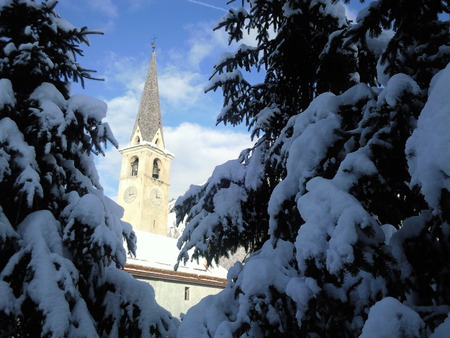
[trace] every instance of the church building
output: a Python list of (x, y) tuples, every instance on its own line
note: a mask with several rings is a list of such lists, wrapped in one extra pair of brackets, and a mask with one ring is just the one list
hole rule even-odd
[(170, 162), (174, 156), (166, 150), (164, 141), (157, 79), (155, 51), (153, 51), (143, 92), (135, 123), (132, 131), (129, 145), (121, 150), (122, 160), (118, 197), (118, 202), (125, 208), (124, 220), (132, 224), (134, 229), (167, 236), (168, 203), (170, 179)]
[(157, 302), (171, 312), (173, 316), (178, 317), (206, 296), (217, 293), (225, 287), (227, 270), (219, 266), (206, 268), (203, 264), (195, 262), (189, 262), (185, 265), (181, 264), (176, 272), (174, 268), (178, 254), (177, 239), (168, 237), (169, 194), (170, 180), (170, 163), (174, 156), (166, 149), (164, 139), (159, 96), (156, 64), (155, 45), (153, 49), (150, 63), (136, 119), (128, 145), (120, 150), (122, 157), (122, 163), (119, 183), (118, 202), (124, 209), (123, 220), (131, 224), (137, 236), (137, 257), (128, 257), (125, 269), (136, 278), (147, 282), (153, 286)]

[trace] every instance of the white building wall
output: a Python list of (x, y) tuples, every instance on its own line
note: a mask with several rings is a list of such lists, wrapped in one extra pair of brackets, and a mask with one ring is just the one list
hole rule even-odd
[[(148, 279), (147, 278), (137, 277), (137, 279), (148, 283), (155, 289), (155, 297), (158, 304), (170, 312), (175, 317), (180, 318), (180, 314), (185, 314), (189, 309), (191, 307), (195, 305), (206, 296), (216, 294), (224, 289), (220, 287), (197, 285), (172, 281)], [(189, 299), (185, 299), (185, 294), (186, 288), (189, 288)]]

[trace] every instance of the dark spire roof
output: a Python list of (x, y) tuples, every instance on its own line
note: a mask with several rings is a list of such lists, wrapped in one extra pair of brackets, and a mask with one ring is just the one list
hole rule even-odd
[(135, 123), (131, 137), (133, 137), (138, 127), (142, 136), (142, 141), (146, 141), (151, 142), (159, 128), (162, 136), (162, 123), (159, 96), (157, 75), (155, 50), (153, 48), (150, 64), (147, 75)]

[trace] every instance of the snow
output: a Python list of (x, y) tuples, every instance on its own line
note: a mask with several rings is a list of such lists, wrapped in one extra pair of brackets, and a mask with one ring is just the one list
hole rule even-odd
[(379, 59), (382, 54), (385, 50), (388, 44), (394, 35), (394, 32), (391, 30), (382, 30), (381, 34), (376, 37), (371, 37), (369, 33), (366, 36), (367, 45), (370, 51), (373, 52), (376, 59)]
[[(402, 249), (404, 241), (417, 236), (430, 216), (425, 212), (420, 216), (404, 220), (402, 228), (397, 231), (393, 225), (379, 223), (378, 217), (368, 212), (357, 198), (349, 192), (363, 177), (377, 177), (378, 169), (373, 160), (372, 148), (374, 144), (391, 147), (380, 135), (389, 131), (389, 124), (380, 126), (368, 140), (361, 125), (378, 109), (391, 108), (394, 112), (405, 93), (420, 97), (423, 92), (412, 78), (404, 74), (398, 74), (389, 79), (385, 88), (371, 88), (359, 83), (338, 97), (328, 93), (318, 96), (304, 112), (291, 118), (272, 149), (282, 149), (276, 160), (287, 158), (286, 164), (287, 176), (275, 188), (270, 198), (269, 206), (271, 234), (275, 233), (278, 214), (289, 211), (283, 209), (283, 203), (290, 199), (295, 200), (303, 222), (300, 227), (293, 248), (282, 253), (283, 241), (272, 236), (272, 241), (265, 243), (262, 249), (246, 260), (245, 265), (237, 265), (229, 271), (227, 288), (239, 291), (236, 299), (222, 305), (228, 289), (193, 308), (187, 315), (179, 330), (184, 333), (189, 329), (199, 336), (213, 335), (226, 337), (243, 323), (249, 323), (248, 314), (265, 310), (264, 317), (274, 326), (281, 322), (278, 312), (262, 299), (269, 298), (268, 285), (289, 296), (296, 304), (296, 317), (299, 323), (308, 315), (309, 303), (322, 291), (343, 302), (351, 302), (355, 307), (355, 315), (351, 325), (360, 329), (364, 324), (364, 316), (367, 306), (388, 293), (387, 283), (384, 277), (377, 277), (366, 271), (360, 270), (351, 274), (344, 274), (341, 289), (331, 283), (319, 287), (315, 279), (303, 275), (311, 261), (319, 268), (325, 268), (330, 274), (339, 274), (345, 270), (345, 266), (354, 262), (358, 243), (368, 246), (360, 253), (366, 262), (372, 263), (377, 258), (372, 248), (389, 244), (393, 255), (399, 263), (402, 278), (408, 278), (412, 270)], [(352, 133), (361, 135), (359, 140), (349, 139), (343, 147), (345, 153), (333, 178), (316, 177), (317, 169), (338, 137), (336, 132), (341, 126), (340, 114), (336, 114), (341, 105), (354, 105), (364, 101), (365, 107), (355, 112), (362, 121)], [(368, 338), (384, 312), (384, 306), (400, 317), (395, 317), (387, 328), (386, 336), (395, 331), (411, 334), (424, 331), (424, 325), (417, 313), (395, 300), (387, 298), (372, 308), (369, 320), (366, 324), (364, 333)], [(256, 186), (260, 176), (259, 171), (264, 163), (264, 154), (256, 148), (241, 155), (248, 161), (249, 156), (256, 156), (251, 168), (230, 162), (213, 174), (210, 182), (219, 183), (221, 177), (229, 177), (234, 172), (233, 180), (240, 179), (243, 169), (247, 185), (247, 177), (252, 177), (254, 181), (246, 187)], [(207, 214), (200, 212), (195, 216), (188, 228), (196, 221), (196, 216), (204, 220), (190, 235), (191, 245), (204, 246), (201, 237), (213, 235), (207, 225), (216, 222), (217, 214)], [(214, 205), (222, 204), (220, 214), (238, 211), (232, 208), (233, 195), (240, 193), (238, 189), (229, 194), (214, 194)], [(279, 256), (291, 257), (294, 253), (298, 266), (297, 270), (284, 263), (276, 262)], [(435, 93), (437, 89), (450, 87), (443, 84), (443, 76), (434, 78), (431, 93)], [(207, 315), (200, 314), (204, 306), (212, 306), (208, 310), (216, 314), (214, 320)], [(226, 313), (230, 317), (223, 318), (224, 306), (232, 306), (234, 310)], [(249, 332), (256, 334), (260, 328), (252, 327)], [(245, 200), (244, 189), (239, 200)], [(369, 230), (370, 236), (365, 235), (363, 230)], [(205, 189), (213, 189), (211, 184)], [(198, 244), (192, 238), (198, 238)]]
[[(102, 119), (106, 116), (107, 106), (104, 102), (82, 94), (74, 95), (66, 101), (63, 96), (55, 86), (49, 83), (42, 83), (30, 96), (30, 98), (37, 101), (39, 109), (32, 109), (33, 114), (38, 118), (42, 133), (48, 132), (45, 136), (50, 137), (50, 131), (56, 131), (56, 135), (60, 137), (60, 141), (64, 149), (67, 145), (66, 140), (66, 131), (72, 124), (79, 125), (78, 119), (81, 117), (86, 128), (86, 132), (90, 135), (95, 151), (103, 152), (99, 142), (109, 140), (113, 145), (119, 146), (111, 131), (108, 123), (102, 123)], [(96, 182), (95, 186), (100, 187), (97, 173), (92, 161), (89, 160), (84, 163), (90, 163), (92, 164), (85, 168), (89, 175)], [(47, 143), (46, 153), (50, 153), (55, 145), (54, 143)]]
[(352, 82), (356, 83), (360, 83), (360, 74), (358, 72), (354, 72), (349, 74), (349, 78)]
[(14, 93), (11, 82), (9, 79), (0, 79), (0, 109), (4, 109), (5, 106), (9, 106), (14, 107), (16, 103), (16, 101)]
[(179, 338), (224, 337), (232, 337), (231, 333), (229, 320), (236, 320), (235, 316), (228, 317), (227, 314), (232, 314), (232, 308), (237, 305), (237, 304), (233, 296), (234, 290), (228, 287), (215, 295), (203, 298), (198, 305), (189, 309), (185, 317), (188, 320), (183, 320), (179, 325), (177, 336)]
[(56, 18), (55, 17), (54, 22), (59, 29), (66, 33), (77, 29), (76, 27), (66, 20), (61, 18)]
[(72, 96), (68, 101), (68, 110), (70, 111), (82, 113), (86, 124), (92, 119), (96, 121), (100, 121), (106, 117), (107, 107), (106, 103), (104, 101), (93, 98), (86, 95), (81, 94), (77, 94)]
[(339, 2), (335, 2), (319, 0), (312, 0), (311, 3), (310, 7), (311, 7), (317, 4), (317, 3), (324, 4), (324, 9), (322, 9), (325, 15), (329, 15), (338, 19), (338, 26), (342, 26), (346, 25), (346, 19), (345, 8), (343, 4)]
[[(339, 101), (332, 93), (325, 93), (316, 98), (306, 110), (302, 114), (298, 115), (288, 123), (288, 128), (292, 123), (294, 126), (294, 130), (291, 142), (286, 142), (283, 146), (283, 151), (287, 152), (289, 148), (289, 158), (286, 165), (289, 175), (279, 184), (275, 188), (270, 198), (268, 211), (271, 216), (269, 233), (274, 234), (276, 221), (275, 217), (280, 209), (283, 202), (291, 196), (304, 192), (306, 180), (315, 175), (314, 170), (320, 161), (325, 157), (328, 147), (338, 138), (334, 131), (339, 125), (339, 119), (334, 112), (338, 106)], [(315, 136), (320, 134), (320, 138)]]
[[(48, 334), (54, 336), (67, 336), (67, 330), (72, 319), (72, 311), (67, 300), (72, 299), (75, 305), (78, 302), (85, 303), (79, 296), (76, 285), (78, 284), (78, 272), (70, 260), (63, 258), (63, 250), (61, 237), (58, 230), (60, 226), (49, 211), (43, 210), (29, 214), (19, 226), (18, 231), (22, 239), (23, 251), (18, 252), (16, 256), (21, 256), (27, 253), (31, 253), (31, 259), (28, 265), (34, 275), (26, 289), (29, 296), (39, 307), (46, 319), (43, 325), (42, 334)], [(79, 313), (80, 318), (89, 319), (88, 322), (81, 322), (80, 325), (91, 327), (91, 332), (95, 332), (90, 319)], [(79, 309), (86, 308), (80, 305)], [(10, 259), (9, 264), (14, 262)]]
[(0, 243), (1, 243), (9, 238), (19, 237), (18, 236), (18, 235), (14, 230), (9, 221), (4, 214), (3, 211), (2, 207), (0, 205)]
[(386, 74), (386, 69), (388, 65), (388, 63), (386, 62), (382, 62), (381, 59), (379, 59), (376, 66), (377, 74), (377, 79), (381, 86), (386, 86), (387, 83), (389, 79), (389, 75)]
[[(0, 295), (2, 295), (0, 298), (0, 310), (5, 312), (7, 315), (11, 313), (19, 310), (19, 303), (13, 293), (13, 291), (10, 287), (10, 283), (4, 281), (2, 277), (3, 272), (0, 272)], [(19, 241), (19, 236), (14, 230), (10, 223), (4, 214), (1, 205), (0, 208), (0, 245), (2, 245), (9, 240), (15, 241)]]
[(392, 236), (397, 230), (393, 225), (389, 224), (383, 224), (381, 227), (382, 231), (383, 230), (385, 237), (385, 244), (389, 244), (390, 240)]
[[(128, 257), (127, 262), (128, 264), (160, 269), (173, 272), (179, 253), (177, 246), (177, 239), (150, 233), (148, 232), (135, 230), (135, 233), (137, 237), (137, 246), (136, 257)], [(184, 273), (188, 273), (200, 276), (205, 276), (221, 278), (226, 278), (228, 271), (219, 265), (214, 264), (210, 267), (206, 268), (205, 264), (200, 263), (195, 260), (189, 260), (182, 264), (178, 265), (177, 271)]]
[[(17, 50), (17, 49), (14, 43), (12, 42), (9, 43), (5, 46), (3, 50), (6, 56), (8, 56), (13, 52)], [(4, 80), (3, 78), (2, 80)]]
[[(268, 141), (262, 139), (256, 143), (258, 144), (251, 150), (247, 149), (242, 152), (240, 157), (244, 159), (245, 163), (247, 163), (247, 169), (245, 175), (245, 188), (249, 190), (257, 190), (261, 185), (264, 178), (264, 173), (263, 175), (266, 152), (267, 147), (261, 144)], [(251, 152), (251, 162), (249, 158)]]
[(374, 163), (369, 159), (370, 155), (368, 147), (364, 147), (357, 150), (355, 152), (349, 153), (341, 163), (339, 170), (334, 179), (337, 186), (344, 190), (350, 190), (352, 186), (355, 182), (355, 179), (360, 177), (367, 176), (375, 175), (377, 173), (377, 169)]
[[(361, 337), (423, 336), (428, 333), (417, 309), (390, 297), (379, 299), (388, 293), (386, 278), (360, 269), (350, 273), (346, 267), (358, 258), (371, 265), (377, 257), (376, 248), (392, 254), (398, 263), (402, 279), (410, 279), (413, 271), (404, 251), (405, 244), (426, 229), (432, 216), (440, 212), (442, 190), (450, 191), (450, 135), (447, 130), (450, 123), (450, 64), (432, 79), (428, 99), (417, 121), (411, 121), (411, 126), (416, 128), (406, 145), (411, 188), (418, 186), (432, 210), (404, 219), (399, 230), (390, 224), (380, 224), (377, 215), (370, 213), (352, 190), (364, 178), (379, 177), (372, 145), (392, 146), (379, 135), (390, 131), (389, 123), (374, 131), (365, 129), (364, 122), (382, 109), (391, 109), (392, 122), (405, 93), (419, 98), (425, 93), (409, 75), (397, 74), (389, 78), (383, 72), (385, 66), (378, 63), (378, 80), (385, 88), (371, 88), (361, 83), (338, 96), (328, 93), (317, 96), (305, 111), (291, 118), (273, 146), (260, 139), (253, 149), (244, 151), (239, 158), (216, 168), (211, 179), (201, 187), (194, 187), (180, 204), (191, 198), (195, 201), (191, 220), (178, 244), (183, 249), (178, 253), (176, 239), (137, 231), (137, 257), (128, 259), (129, 264), (172, 271), (177, 259), (186, 259), (185, 264), (176, 265), (179, 271), (205, 276), (225, 278), (227, 271), (214, 265), (208, 269), (200, 262), (189, 260), (195, 250), (204, 251), (213, 243), (218, 224), (226, 236), (228, 231), (242, 231), (245, 225), (241, 204), (246, 202), (250, 191), (260, 188), (267, 158), (276, 159), (286, 170), (286, 177), (277, 184), (269, 200), (270, 240), (242, 264), (238, 262), (227, 274), (227, 288), (215, 296), (207, 297), (188, 312), (178, 331), (179, 337), (229, 337), (245, 324), (250, 329), (242, 336), (263, 335), (265, 331), (250, 316), (262, 317), (283, 333), (283, 306), (273, 302), (273, 295), (280, 294), (293, 303), (298, 326), (308, 315), (315, 298), (335, 300), (353, 305), (352, 328), (363, 329)], [(91, 336), (96, 329), (78, 289), (79, 272), (68, 258), (73, 255), (63, 244), (75, 241), (76, 231), (92, 232), (87, 243), (82, 243), (80, 261), (93, 253), (89, 250), (98, 246), (99, 268), (105, 274), (93, 275), (96, 282), (111, 286), (102, 300), (106, 306), (106, 315), (113, 317), (110, 334), (117, 337), (121, 318), (134, 310), (131, 303), (141, 312), (136, 321), (141, 329), (153, 325), (167, 329), (162, 335), (176, 336), (176, 325), (168, 313), (156, 304), (152, 287), (137, 281), (116, 267), (126, 264), (122, 236), (126, 237), (134, 253), (134, 234), (130, 225), (119, 221), (124, 211), (102, 194), (93, 162), (78, 143), (68, 150), (64, 133), (71, 124), (82, 122), (87, 126), (86, 137), (95, 129), (99, 136), (91, 140), (95, 147), (103, 139), (114, 140), (107, 124), (99, 124), (108, 110), (104, 102), (78, 94), (66, 100), (53, 84), (43, 83), (29, 97), (35, 101), (31, 113), (39, 119), (40, 135), (47, 136), (44, 156), (50, 157), (46, 164), (57, 163), (51, 155), (56, 147), (52, 136), (57, 136), (64, 149), (75, 153), (80, 157), (63, 159), (59, 174), (70, 176), (79, 189), (63, 196), (67, 205), (59, 221), (47, 210), (31, 212), (15, 230), (0, 208), (0, 243), (12, 240), (19, 247), (0, 274), (0, 309), (8, 313), (20, 312), (21, 303), (26, 296), (38, 304), (46, 317), (43, 334), (58, 336)], [(8, 117), (0, 120), (0, 180), (8, 179), (14, 171), (14, 186), (25, 196), (24, 201), (30, 209), (43, 194), (34, 147), (27, 144), (16, 123)], [(294, 202), (300, 214), (297, 234), (297, 224), (288, 241), (275, 237), (280, 215), (290, 215), (285, 202)], [(5, 281), (21, 261), (34, 275), (18, 299)], [(14, 109), (16, 101), (10, 80), (0, 79), (0, 109)], [(282, 107), (270, 106), (261, 110), (253, 122), (256, 129), (268, 126), (273, 118), (282, 112)], [(243, 74), (237, 70), (229, 73), (215, 74), (207, 88), (211, 90), (227, 82), (244, 82)], [(342, 105), (354, 105), (364, 101), (364, 107), (354, 107), (354, 118), (360, 121), (354, 130), (343, 130)], [(391, 32), (385, 32), (376, 39), (367, 39), (369, 49), (379, 58), (392, 36)], [(11, 42), (3, 48), (6, 56), (16, 50), (23, 51), (15, 62), (25, 62), (29, 51), (36, 48), (36, 42), (15, 46)], [(310, 5), (325, 4), (322, 11), (344, 20), (343, 4), (312, 0)], [(52, 28), (67, 32), (76, 28), (63, 19), (54, 19)], [(446, 336), (450, 330), (450, 315), (434, 332), (434, 337)], [(311, 264), (337, 280), (328, 281), (318, 275), (310, 277)], [(327, 158), (331, 148), (340, 140), (346, 141), (334, 158)], [(356, 19), (360, 23), (379, 2), (374, 0)], [(230, 11), (223, 19), (248, 14), (244, 8)], [(285, 4), (283, 11), (286, 16), (295, 15), (297, 11)], [(250, 53), (256, 49), (242, 44), (237, 52)], [(53, 61), (40, 54), (42, 64), (53, 68)], [(234, 55), (226, 53), (218, 63), (224, 63)], [(323, 173), (327, 166), (335, 168), (333, 173)], [(352, 79), (359, 82), (359, 73), (352, 73)], [(144, 330), (142, 336), (150, 336), (150, 330)], [(4, 0), (0, 7), (12, 3)], [(25, 33), (34, 34), (28, 26)], [(33, 6), (42, 5), (23, 0)]]
[(425, 324), (419, 315), (409, 307), (402, 304), (397, 300), (391, 297), (386, 297), (371, 307), (367, 321), (366, 321), (360, 338), (380, 338), (403, 337), (420, 337), (424, 336), (425, 330), (424, 331)]
[(76, 219), (78, 221), (82, 224), (86, 225), (92, 228), (96, 228), (100, 225), (104, 223), (105, 215), (103, 204), (101, 202), (95, 195), (91, 194), (86, 194), (78, 200), (78, 202), (71, 208), (73, 208), (70, 214), (70, 218)]
[(420, 215), (411, 217), (403, 221), (402, 227), (391, 236), (389, 243), (392, 248), (392, 253), (395, 258), (398, 262), (401, 269), (400, 270), (403, 278), (407, 278), (411, 276), (412, 270), (413, 270), (409, 263), (403, 248), (405, 243), (410, 239), (417, 238), (426, 226), (427, 222), (430, 217), (430, 213), (427, 211), (423, 211)]
[[(361, 177), (377, 176), (378, 171), (372, 159), (371, 145), (377, 138), (377, 134), (365, 145), (355, 149), (355, 142), (350, 139), (344, 146), (346, 152), (334, 177), (328, 179), (316, 176), (319, 165), (327, 155), (328, 150), (338, 139), (337, 131), (341, 126), (340, 116), (337, 112), (340, 106), (365, 102), (365, 107), (360, 111), (355, 111), (363, 121), (370, 117), (371, 111), (384, 103), (396, 104), (400, 95), (406, 90), (418, 93), (415, 84), (408, 76), (394, 77), (389, 88), (382, 89), (370, 88), (363, 84), (358, 84), (339, 96), (328, 93), (318, 96), (304, 112), (290, 119), (272, 149), (282, 149), (276, 156), (280, 162), (285, 156), (287, 175), (275, 188), (270, 198), (269, 209), (272, 235), (276, 232), (277, 215), (290, 211), (282, 209), (286, 200), (294, 199), (304, 223), (300, 226), (294, 246), (272, 236), (272, 241), (266, 242), (262, 249), (246, 260), (245, 265), (237, 265), (229, 271), (228, 280), (229, 287), (239, 291), (233, 312), (217, 326), (200, 323), (199, 312), (206, 302), (189, 312), (180, 328), (184, 332), (189, 325), (200, 336), (215, 330), (217, 336), (225, 336), (244, 323), (249, 323), (248, 313), (265, 311), (263, 316), (276, 327), (281, 321), (278, 311), (265, 301), (270, 298), (269, 285), (292, 299), (296, 304), (298, 324), (308, 315), (309, 302), (325, 289), (330, 296), (345, 302), (351, 301), (355, 306), (355, 313), (363, 314), (366, 306), (382, 295), (387, 294), (386, 281), (365, 271), (344, 275), (342, 289), (330, 283), (319, 288), (317, 280), (303, 275), (311, 261), (319, 268), (325, 268), (330, 274), (338, 274), (345, 269), (346, 265), (354, 262), (356, 244), (378, 247), (389, 240), (390, 235), (385, 235), (375, 215), (368, 213), (360, 202), (349, 192)], [(215, 172), (209, 182), (219, 183), (221, 178), (233, 176), (232, 180), (237, 180), (243, 170), (246, 177), (253, 177), (254, 182), (247, 187), (252, 187), (260, 178), (259, 171), (264, 164), (264, 152), (257, 153), (261, 148), (255, 147), (254, 151), (245, 151), (242, 155), (253, 167), (239, 166), (239, 162), (229, 163)], [(191, 244), (204, 251), (203, 235), (209, 238), (212, 234), (208, 226), (217, 221), (218, 213), (208, 214), (199, 209), (187, 227), (195, 230), (183, 236), (190, 236)], [(222, 199), (219, 191), (214, 195), (214, 205), (224, 204), (223, 208), (229, 213), (231, 193)], [(374, 262), (374, 252), (370, 249), (361, 252), (367, 262)], [(352, 326), (362, 328), (363, 316), (355, 316)], [(298, 270), (291, 267), (289, 261), (295, 255)], [(208, 304), (218, 306), (219, 300), (208, 300)], [(250, 330), (255, 335), (261, 329), (253, 326)], [(254, 162), (248, 161), (249, 154), (256, 155)], [(355, 134), (362, 133), (363, 128), (350, 131)], [(193, 328), (194, 322), (201, 327), (201, 332)], [(366, 236), (362, 231), (368, 229), (372, 236)], [(238, 200), (245, 200), (245, 189)], [(203, 220), (192, 227), (197, 217)], [(205, 189), (213, 189), (214, 184), (207, 185)], [(285, 257), (288, 261), (277, 261), (280, 257)], [(192, 238), (199, 238), (197, 245)], [(200, 202), (193, 208), (199, 208)], [(208, 315), (203, 319), (209, 321)]]
[(395, 75), (391, 77), (383, 90), (380, 94), (378, 100), (378, 105), (380, 106), (386, 104), (394, 109), (398, 104), (398, 100), (401, 96), (400, 94), (404, 92), (409, 92), (414, 95), (420, 95), (421, 90), (417, 83), (409, 76), (405, 74), (399, 74)]
[[(57, 107), (62, 108), (66, 107), (66, 101), (61, 93), (53, 84), (49, 83), (43, 83), (38, 87), (36, 88), (30, 96), (30, 99), (36, 100), (42, 102), (50, 102), (56, 105)], [(58, 122), (63, 123), (63, 120)]]
[(298, 322), (300, 322), (308, 310), (308, 305), (309, 301), (317, 296), (321, 289), (317, 284), (316, 280), (312, 278), (308, 277), (297, 277), (290, 280), (286, 288), (286, 294), (291, 297), (294, 302), (295, 302), (297, 307), (296, 312), (296, 318)]
[[(75, 61), (79, 43), (88, 43), (85, 37), (85, 28), (76, 28), (45, 7), (54, 7), (58, 1), (8, 0), (0, 3), (2, 14), (17, 15), (17, 8), (9, 12), (3, 7), (15, 5), (23, 10), (37, 9), (22, 22), (9, 18), (9, 26), (13, 22), (21, 27), (13, 37), (5, 36), (1, 52), (8, 57), (0, 61), (12, 69), (6, 70), (12, 80), (0, 78), (0, 179), (3, 203), (0, 207), (0, 246), (2, 253), (0, 276), (0, 312), (13, 320), (6, 328), (12, 330), (25, 326), (24, 331), (36, 329), (35, 335), (58, 337), (94, 337), (108, 334), (109, 325), (117, 337), (118, 328), (128, 330), (130, 322), (145, 338), (158, 331), (161, 336), (175, 336), (177, 323), (168, 312), (157, 306), (153, 291), (148, 284), (139, 282), (121, 269), (125, 265), (126, 255), (123, 243), (124, 236), (131, 253), (135, 251), (135, 236), (130, 224), (120, 221), (124, 211), (104, 195), (91, 153), (103, 152), (101, 142), (117, 144), (108, 125), (102, 123), (107, 109), (105, 102), (83, 95), (75, 95), (67, 99), (53, 84), (38, 82), (57, 74), (62, 80), (75, 76), (60, 66), (85, 73)], [(39, 83), (36, 87), (23, 90), (16, 96), (13, 89), (19, 90), (22, 83), (15, 74), (22, 74), (25, 70), (37, 75), (30, 84)], [(54, 40), (48, 41), (48, 33), (43, 42), (41, 32), (50, 32)], [(99, 318), (98, 312), (103, 306), (106, 310), (105, 318)], [(45, 54), (50, 47), (54, 53)], [(62, 83), (69, 90), (70, 83)], [(38, 315), (23, 319), (33, 313)], [(73, 34), (72, 30), (76, 30), (81, 34)], [(48, 75), (50, 69), (56, 70)]]
[(0, 144), (4, 144), (3, 148), (0, 151), (0, 179), (3, 179), (7, 175), (11, 175), (10, 163), (12, 156), (20, 171), (14, 185), (20, 192), (24, 194), (28, 206), (32, 205), (35, 195), (42, 196), (43, 191), (40, 182), (40, 176), (36, 170), (37, 166), (35, 159), (35, 153), (34, 148), (30, 146), (24, 141), (22, 133), (18, 130), (17, 126), (10, 118), (6, 117), (0, 120)]
[[(66, 117), (64, 115), (63, 110), (65, 111), (67, 106), (66, 101), (63, 96), (53, 84), (47, 83), (43, 83), (30, 95), (30, 99), (38, 101), (40, 110), (34, 108), (33, 113), (39, 120), (41, 132), (52, 130), (56, 130), (56, 135), (61, 137), (67, 125)], [(47, 153), (50, 153), (53, 144), (49, 143), (47, 147)]]
[[(305, 222), (299, 229), (296, 243), (297, 253), (297, 259), (300, 270), (306, 269), (306, 261), (313, 257), (318, 265), (321, 257), (326, 259), (327, 269), (332, 273), (336, 273), (343, 268), (343, 264), (352, 263), (354, 259), (353, 246), (358, 239), (355, 223), (362, 228), (372, 226), (377, 229), (375, 221), (363, 208), (359, 202), (353, 196), (337, 187), (332, 181), (317, 177), (309, 181), (307, 185), (308, 193), (300, 197), (297, 204), (301, 215)], [(378, 230), (379, 236), (382, 230)]]
[(356, 22), (358, 23), (364, 20), (369, 15), (372, 10), (378, 6), (379, 6), (379, 1), (371, 1), (368, 6), (360, 10), (356, 18)]
[(13, 0), (5, 0), (1, 2), (0, 5), (0, 10), (1, 10), (5, 7), (6, 7), (10, 6), (13, 2)]
[[(139, 327), (144, 328), (155, 323), (161, 329), (166, 328), (165, 332), (161, 332), (161, 335), (167, 337), (175, 337), (177, 329), (178, 322), (172, 318), (169, 312), (158, 305), (155, 300), (155, 294), (151, 285), (145, 282), (139, 281), (126, 272), (118, 269), (113, 264), (105, 270), (106, 282), (112, 283), (116, 288), (115, 292), (107, 291), (103, 302), (106, 306), (106, 311), (105, 316), (111, 315), (114, 318), (121, 318), (122, 304), (133, 304), (141, 309), (137, 320)], [(110, 337), (119, 337), (119, 327), (123, 324), (116, 321), (111, 328)], [(154, 337), (149, 330), (143, 330), (140, 337), (147, 338)], [(128, 308), (127, 311), (134, 311)], [(121, 297), (116, 297), (118, 293)]]
[[(247, 314), (249, 311), (264, 312), (266, 308), (270, 319), (274, 325), (282, 321), (272, 303), (270, 292), (267, 288), (267, 282), (280, 292), (284, 292), (290, 279), (294, 276), (290, 263), (293, 257), (293, 247), (292, 243), (280, 240), (275, 248), (268, 241), (244, 266), (237, 262), (234, 267), (230, 269), (226, 288), (214, 296), (209, 296), (205, 298), (198, 304), (189, 310), (180, 325), (177, 337), (232, 337), (231, 333), (244, 323), (252, 323)], [(252, 327), (250, 331), (255, 337), (261, 334), (259, 327)], [(236, 294), (236, 287), (241, 291)], [(314, 287), (309, 280), (308, 285)], [(238, 282), (234, 281), (239, 276)]]
[(219, 59), (214, 66), (216, 69), (219, 65), (223, 65), (234, 58), (236, 54), (240, 53), (245, 54), (249, 54), (254, 51), (258, 51), (256, 47), (249, 46), (245, 44), (241, 44), (234, 53), (227, 52), (222, 54)]
[(257, 115), (254, 122), (254, 129), (264, 129), (268, 128), (271, 124), (272, 123), (272, 119), (278, 115), (276, 114), (280, 114), (280, 110), (277, 108), (273, 107), (267, 107), (261, 110)]
[[(25, 194), (26, 198), (27, 206), (31, 208), (35, 199), (35, 196), (43, 197), (43, 190), (40, 184), (40, 175), (33, 169), (29, 166), (24, 168), (24, 169), (17, 178), (15, 184), (18, 187), (20, 187), (20, 191)], [(19, 198), (15, 197), (15, 201), (19, 202)]]
[(450, 328), (450, 312), (447, 317), (442, 324), (437, 327), (434, 331), (430, 338), (446, 338), (449, 336)]
[[(212, 176), (204, 186), (199, 189), (194, 187), (193, 190), (187, 193), (190, 198), (194, 198), (195, 194), (204, 189), (206, 195), (215, 193), (212, 200), (214, 212), (210, 212), (211, 207), (204, 209), (204, 204), (212, 202), (203, 196), (199, 201), (196, 209), (198, 213), (189, 223), (183, 234), (178, 241), (178, 245), (181, 250), (178, 256), (180, 260), (187, 261), (191, 255), (190, 249), (196, 247), (196, 250), (205, 250), (207, 246), (207, 239), (212, 237), (218, 224), (225, 224), (225, 231), (232, 227), (242, 229), (243, 223), (240, 207), (242, 201), (245, 201), (247, 195), (243, 186), (246, 175), (245, 165), (242, 164), (240, 160), (231, 160), (221, 165), (216, 167)], [(177, 205), (181, 203), (183, 199), (177, 200)]]
[(408, 140), (405, 151), (408, 158), (409, 171), (411, 175), (411, 186), (418, 185), (426, 200), (429, 205), (436, 210), (440, 210), (440, 198), (442, 189), (450, 190), (450, 134), (447, 129), (450, 124), (450, 97), (449, 93), (450, 83), (450, 62), (446, 68), (436, 74), (432, 81), (430, 86), (428, 99), (418, 119), (417, 126), (412, 135)]
[[(245, 295), (261, 295), (267, 292), (266, 286), (269, 285), (273, 286), (279, 290), (284, 290), (289, 280), (289, 276), (291, 273), (289, 266), (289, 261), (292, 259), (294, 247), (292, 243), (285, 241), (279, 241), (274, 249), (273, 245), (269, 242), (266, 242), (258, 255), (256, 255), (253, 259), (246, 262), (245, 269), (242, 270), (241, 276), (240, 287)], [(265, 283), (260, 283), (260, 281), (265, 281)]]
[(207, 92), (211, 90), (228, 82), (234, 82), (239, 83), (243, 81), (243, 76), (240, 70), (235, 70), (233, 71), (214, 75), (210, 81), (210, 83), (205, 87), (204, 91)]

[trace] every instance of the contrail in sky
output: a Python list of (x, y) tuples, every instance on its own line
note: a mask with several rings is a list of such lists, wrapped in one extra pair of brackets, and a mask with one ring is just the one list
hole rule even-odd
[(192, 0), (186, 0), (189, 2), (200, 5), (207, 7), (208, 7), (219, 10), (225, 12), (227, 12), (227, 10), (223, 8), (206, 3), (200, 1)]

